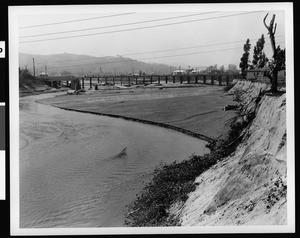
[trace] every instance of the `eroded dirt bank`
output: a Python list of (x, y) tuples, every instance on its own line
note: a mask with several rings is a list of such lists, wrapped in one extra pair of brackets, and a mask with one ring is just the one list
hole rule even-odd
[[(180, 225), (185, 226), (220, 225), (279, 225), (287, 223), (287, 208), (286, 199), (287, 193), (286, 170), (286, 100), (285, 93), (280, 96), (273, 96), (261, 93), (268, 88), (265, 84), (247, 82), (245, 81), (240, 81), (229, 91), (238, 97), (246, 110), (240, 114), (246, 115), (256, 110), (256, 115), (254, 119), (242, 133), (243, 139), (234, 153), (209, 169), (196, 178), (197, 187), (195, 191), (189, 194), (188, 200), (183, 204), (174, 204), (170, 210), (170, 214), (178, 218)], [(258, 105), (256, 102), (259, 97), (261, 97)]]

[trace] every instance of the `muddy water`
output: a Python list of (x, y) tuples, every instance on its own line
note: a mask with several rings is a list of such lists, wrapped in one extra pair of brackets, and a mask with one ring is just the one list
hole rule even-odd
[[(133, 200), (137, 192), (141, 189), (143, 180), (149, 178), (152, 170), (162, 161), (168, 163), (188, 158), (192, 154), (202, 154), (208, 152), (203, 141), (190, 137), (175, 131), (143, 124), (112, 118), (62, 110), (48, 105), (38, 104), (36, 100), (50, 95), (39, 95), (20, 98), (20, 227), (106, 227), (123, 226), (125, 206)], [(119, 153), (127, 146), (127, 153)]]

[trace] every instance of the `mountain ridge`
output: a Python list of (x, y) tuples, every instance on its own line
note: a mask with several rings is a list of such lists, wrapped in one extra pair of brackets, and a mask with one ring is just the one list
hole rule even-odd
[(48, 75), (52, 76), (57, 75), (65, 71), (69, 72), (70, 74), (80, 76), (84, 74), (123, 74), (144, 72), (148, 74), (149, 73), (153, 73), (168, 74), (176, 69), (176, 67), (164, 64), (154, 63), (148, 63), (141, 61), (135, 60), (127, 57), (121, 56), (105, 56), (99, 57), (87, 55), (80, 55), (68, 53), (54, 54), (46, 55), (21, 53), (20, 51), (19, 56), (19, 68), (26, 68), (31, 72), (33, 72), (33, 59), (34, 57), (35, 70), (36, 74), (47, 71)]

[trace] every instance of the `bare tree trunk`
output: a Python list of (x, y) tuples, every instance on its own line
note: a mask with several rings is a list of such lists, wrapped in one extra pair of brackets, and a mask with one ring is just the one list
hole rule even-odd
[(278, 79), (278, 70), (275, 68), (272, 73), (272, 78), (271, 91), (272, 93), (276, 93), (277, 91), (278, 82), (277, 77)]
[(273, 54), (274, 63), (275, 63), (274, 67), (269, 78), (270, 78), (271, 84), (271, 91), (272, 93), (276, 93), (277, 91), (277, 87), (278, 83), (277, 80), (278, 76), (277, 61), (277, 53), (275, 39), (275, 34), (277, 25), (275, 22), (275, 26), (274, 28), (275, 14), (273, 14), (273, 16), (270, 22), (270, 24), (268, 27), (265, 22), (265, 21), (268, 15), (267, 13), (263, 21), (266, 28), (267, 28), (271, 43)]

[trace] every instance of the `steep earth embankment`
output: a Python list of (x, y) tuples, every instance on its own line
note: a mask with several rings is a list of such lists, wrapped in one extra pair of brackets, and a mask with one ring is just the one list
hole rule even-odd
[(44, 80), (39, 79), (27, 74), (27, 75), (24, 76), (19, 78), (19, 93), (20, 97), (24, 96), (33, 95), (44, 93), (51, 93), (55, 92), (64, 91), (68, 90), (70, 88), (55, 88), (48, 86), (46, 81)]
[(287, 223), (287, 211), (286, 196), (287, 192), (286, 171), (286, 99), (285, 94), (279, 96), (263, 95), (259, 103), (257, 104), (257, 96), (269, 87), (265, 84), (255, 83), (244, 81), (238, 81), (230, 91), (238, 97), (246, 110), (241, 113), (245, 115), (255, 110), (256, 116), (249, 126), (244, 130), (242, 143), (238, 147), (234, 153), (200, 175), (195, 181), (198, 185), (195, 191), (189, 194), (188, 200), (183, 204), (174, 204), (170, 210), (171, 214), (178, 218), (182, 226), (225, 225), (279, 225)]

